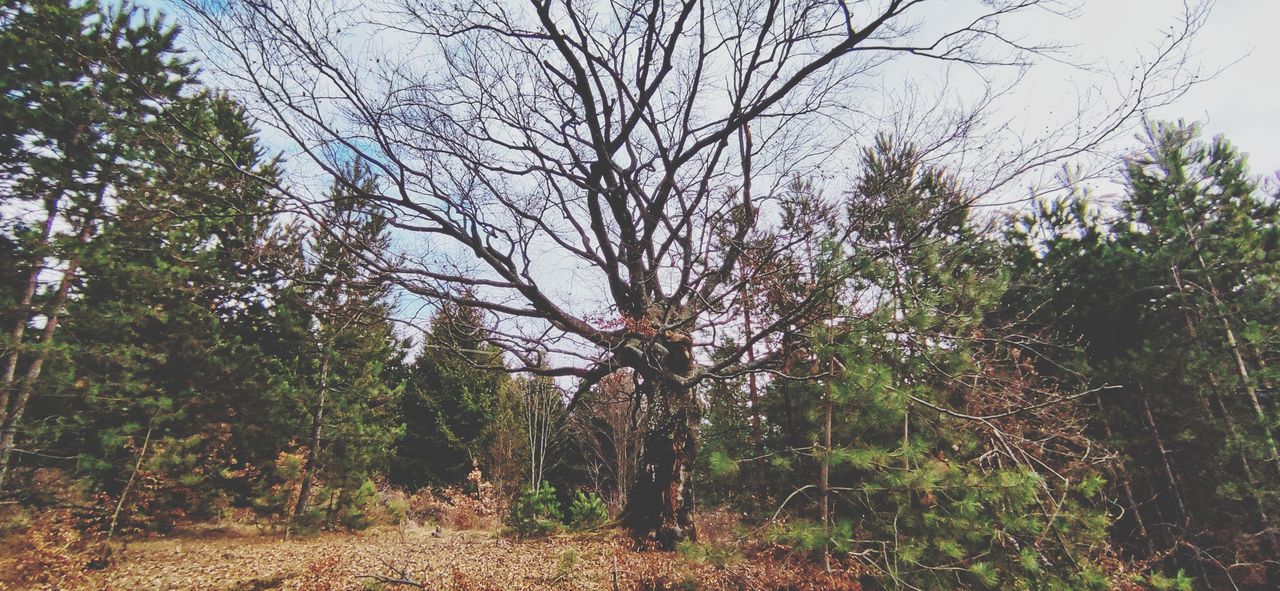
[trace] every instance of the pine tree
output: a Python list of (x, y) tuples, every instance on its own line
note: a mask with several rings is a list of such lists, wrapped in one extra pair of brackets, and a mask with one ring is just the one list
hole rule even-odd
[(376, 181), (367, 169), (355, 167), (331, 189), (314, 224), (309, 249), (313, 259), (301, 281), (299, 294), (306, 300), (312, 320), (313, 345), (307, 354), (309, 435), (306, 439), (306, 457), (298, 498), (291, 512), (294, 518), (305, 515), (322, 459), (331, 483), (348, 494), (385, 466), (399, 433), (396, 415), (400, 385), (391, 381), (391, 368), (398, 364), (403, 351), (391, 325), (388, 282), (368, 270), (385, 255), (389, 239), (386, 213), (354, 197), (354, 193), (371, 191)]
[[(13, 201), (37, 208), (38, 228), (23, 245), (31, 263), (5, 347), (0, 392), (0, 487), (3, 483), (21, 419), (55, 343), (56, 332), (90, 244), (111, 207), (114, 193), (144, 173), (128, 163), (148, 161), (156, 143), (146, 141), (191, 77), (190, 67), (175, 52), (176, 28), (128, 5), (102, 10), (95, 3), (42, 2), (4, 4), (0, 51), (10, 62), (4, 68), (2, 117), (8, 122), (0, 132), (0, 173), (9, 192), (5, 206), (14, 207)], [(61, 263), (58, 281), (42, 307), (40, 273)], [(26, 331), (39, 317), (43, 325), (33, 339)]]
[(498, 350), (485, 342), (485, 328), (478, 310), (444, 303), (432, 321), (430, 334), (425, 335), (421, 351), (410, 367), (401, 411), (406, 430), (398, 450), (392, 475), (394, 480), (413, 488), (459, 482), (467, 475), (486, 448), (485, 434), (494, 417), (500, 392), (509, 378), (501, 369), (502, 359)]
[(1045, 368), (1067, 381), (1089, 385), (1112, 384), (1123, 387), (1099, 399), (1095, 425), (1109, 446), (1122, 451), (1124, 463), (1116, 468), (1115, 483), (1129, 510), (1117, 532), (1133, 553), (1166, 552), (1168, 567), (1195, 570), (1207, 585), (1229, 584), (1211, 557), (1233, 552), (1235, 562), (1274, 554), (1277, 487), (1274, 408), (1262, 396), (1274, 353), (1277, 204), (1250, 179), (1244, 158), (1223, 138), (1201, 143), (1194, 124), (1151, 124), (1143, 151), (1128, 160), (1125, 171), (1127, 197), (1113, 210), (1101, 209), (1079, 188), (1074, 199), (1042, 204), (1013, 234), (1022, 245), (1012, 256), (1020, 288), (1010, 293), (1030, 325), (1045, 326), (1056, 333), (1058, 342), (1079, 342), (1081, 346), (1045, 351)]
[[(150, 139), (171, 149), (157, 150), (146, 164), (148, 172), (117, 191), (115, 205), (83, 259), (80, 294), (68, 309), (66, 330), (71, 344), (51, 364), (58, 378), (43, 385), (50, 401), (32, 409), (52, 427), (39, 435), (49, 445), (80, 454), (88, 475), (113, 497), (123, 499), (137, 470), (149, 471), (168, 487), (154, 503), (174, 503), (173, 507), (141, 507), (140, 513), (174, 510), (184, 514), (204, 515), (227, 485), (222, 478), (253, 462), (235, 436), (252, 429), (244, 423), (278, 383), (271, 378), (281, 364), (264, 352), (260, 334), (285, 335), (270, 316), (268, 300), (281, 274), (270, 262), (279, 237), (271, 228), (275, 205), (268, 181), (247, 177), (225, 161), (232, 158), (264, 180), (274, 177), (274, 164), (263, 160), (241, 108), (225, 97), (197, 94), (170, 109), (172, 128)], [(143, 440), (151, 442), (144, 454), (140, 448)]]
[[(969, 221), (968, 201), (955, 179), (924, 164), (912, 148), (885, 138), (864, 152), (861, 180), (850, 202), (877, 206), (847, 210), (850, 230), (838, 271), (850, 278), (829, 320), (793, 340), (798, 365), (811, 379), (774, 385), (788, 388), (795, 433), (779, 453), (790, 452), (794, 459), (774, 463), (792, 484), (783, 501), (813, 498), (811, 506), (783, 507), (810, 518), (775, 530), (777, 538), (832, 560), (854, 560), (887, 587), (946, 589), (962, 587), (1105, 588), (1109, 583), (1099, 564), (1108, 557), (1100, 549), (1107, 521), (1097, 498), (1102, 481), (1092, 467), (1075, 461), (1091, 444), (1077, 426), (1083, 410), (1019, 360), (1015, 343), (991, 316), (1005, 289), (1006, 277), (997, 269), (991, 240)], [(771, 409), (770, 417), (784, 418), (784, 408)]]

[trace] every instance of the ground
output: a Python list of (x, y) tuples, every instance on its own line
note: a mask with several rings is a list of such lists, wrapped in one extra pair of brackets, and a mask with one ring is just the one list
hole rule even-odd
[(517, 590), (782, 589), (857, 589), (856, 584), (825, 575), (809, 562), (777, 555), (704, 552), (638, 552), (626, 537), (615, 531), (556, 536), (535, 540), (516, 540), (486, 531), (443, 531), (422, 527), (384, 527), (358, 534), (326, 533), (307, 539), (282, 540), (277, 536), (251, 530), (187, 530), (166, 536), (130, 540), (114, 546), (107, 566), (51, 584), (10, 586), (14, 589), (155, 590), (318, 590), (413, 589), (377, 580), (376, 576), (411, 579), (428, 589), (447, 591)]

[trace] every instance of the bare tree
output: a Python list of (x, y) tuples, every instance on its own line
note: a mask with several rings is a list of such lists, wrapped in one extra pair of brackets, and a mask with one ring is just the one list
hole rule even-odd
[[(294, 146), (297, 165), (337, 178), (342, 162), (361, 160), (385, 179), (386, 190), (362, 194), (389, 209), (403, 238), (395, 255), (365, 260), (410, 294), (473, 306), (493, 315), (491, 340), (510, 354), (513, 370), (579, 380), (581, 392), (619, 368), (633, 369), (649, 416), (644, 447), (623, 519), (637, 535), (667, 547), (693, 536), (693, 472), (701, 411), (695, 390), (701, 382), (777, 369), (779, 357), (746, 353), (832, 296), (833, 284), (816, 284), (789, 309), (756, 321), (731, 351), (712, 360), (709, 351), (734, 314), (742, 284), (759, 283), (752, 268), (736, 272), (750, 235), (770, 225), (776, 192), (794, 172), (810, 169), (885, 120), (868, 114), (867, 99), (886, 67), (914, 59), (969, 71), (1022, 70), (1043, 57), (1064, 58), (1055, 48), (1022, 40), (1001, 25), (1021, 13), (1070, 11), (1059, 0), (977, 0), (946, 4), (929, 0), (616, 0), (586, 4), (552, 0), (474, 0), (445, 5), (428, 0), (389, 0), (367, 3), (348, 0), (183, 0), (222, 81), (243, 93), (270, 133)], [(1006, 127), (986, 116), (1006, 86), (989, 83), (970, 106), (951, 111), (942, 99), (926, 110), (931, 153), (940, 158), (987, 146), (974, 195), (989, 195), (1041, 167), (1094, 150), (1150, 107), (1166, 104), (1184, 90), (1185, 45), (1205, 14), (1198, 4), (1104, 109), (1088, 111), (1100, 101), (1086, 102), (1079, 117), (1045, 135), (1000, 145)], [(756, 256), (766, 260), (790, 246), (781, 239)]]
[(547, 455), (563, 425), (564, 411), (564, 403), (560, 389), (546, 379), (535, 379), (523, 383), (522, 409), (525, 422), (529, 459), (529, 484), (532, 490), (540, 490), (547, 465)]
[(636, 395), (636, 385), (632, 374), (625, 370), (619, 370), (600, 380), (587, 398), (583, 398), (571, 417), (575, 436), (583, 444), (590, 463), (603, 467), (611, 488), (607, 498), (615, 508), (623, 507), (636, 477), (635, 469), (641, 450), (643, 425), (647, 422), (642, 399)]

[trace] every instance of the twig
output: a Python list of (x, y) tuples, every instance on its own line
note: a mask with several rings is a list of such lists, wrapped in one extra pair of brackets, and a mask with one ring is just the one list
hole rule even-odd
[(364, 578), (371, 579), (379, 583), (391, 585), (399, 585), (412, 587), (420, 589), (427, 589), (425, 583), (421, 583), (408, 578), (402, 579), (400, 578), (388, 577), (381, 575), (358, 575), (357, 578)]
[(112, 514), (107, 536), (108, 541), (112, 539), (118, 523), (118, 519), (124, 503), (144, 460), (151, 437), (158, 412), (152, 416), (150, 421), (141, 447), (138, 454), (134, 468), (129, 478), (121, 492), (120, 497)]
[(1116, 389), (1122, 387), (1118, 385), (1107, 385), (1066, 396), (993, 415), (979, 416), (965, 414), (929, 402), (913, 395), (909, 396), (912, 401), (939, 412), (961, 419), (984, 421), (1006, 417), (1036, 409), (1073, 400), (1105, 390)]

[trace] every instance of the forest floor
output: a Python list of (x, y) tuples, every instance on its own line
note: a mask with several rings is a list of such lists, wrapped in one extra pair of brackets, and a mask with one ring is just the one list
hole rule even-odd
[(106, 566), (53, 584), (17, 585), (12, 589), (197, 590), (252, 591), (276, 590), (319, 591), (416, 588), (392, 583), (385, 578), (413, 580), (425, 589), (447, 591), (704, 589), (708, 590), (859, 589), (854, 581), (828, 575), (809, 562), (775, 554), (645, 552), (635, 550), (630, 540), (617, 531), (555, 536), (533, 540), (513, 540), (488, 531), (440, 531), (423, 527), (384, 527), (357, 534), (329, 533), (288, 541), (247, 528), (187, 530), (160, 537), (135, 539), (115, 546)]

